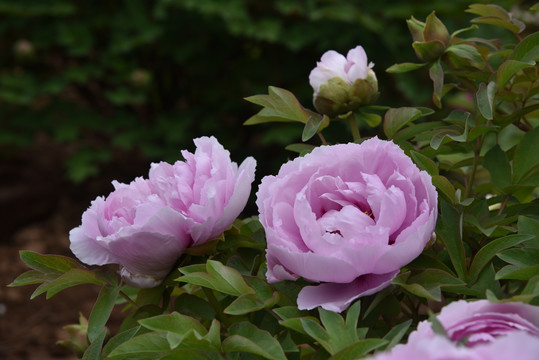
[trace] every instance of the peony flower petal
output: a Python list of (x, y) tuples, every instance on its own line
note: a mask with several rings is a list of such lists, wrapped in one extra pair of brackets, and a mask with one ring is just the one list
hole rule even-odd
[(70, 245), (70, 249), (77, 258), (88, 265), (103, 265), (117, 262), (117, 260), (111, 252), (105, 247), (104, 247), (93, 237), (86, 235), (82, 225), (69, 231)]
[(343, 284), (329, 283), (322, 284), (315, 286), (308, 286), (303, 288), (298, 295), (298, 308), (302, 310), (309, 310), (319, 306), (327, 310), (337, 312), (341, 312), (347, 308), (354, 300), (362, 296), (373, 294), (388, 286), (393, 278), (400, 272), (398, 270), (387, 274), (373, 275), (375, 274), (364, 275), (356, 279), (350, 283)]
[[(470, 302), (460, 300), (445, 306), (437, 317), (440, 322), (444, 327), (452, 340), (456, 341), (469, 336), (468, 342), (469, 346), (479, 343), (490, 341), (494, 338), (502, 334), (507, 334), (514, 331), (524, 331), (532, 335), (539, 337), (539, 307), (531, 305), (515, 302), (501, 303), (492, 303), (487, 300), (481, 300)], [(424, 321), (419, 323), (416, 331), (410, 334), (409, 341), (416, 341), (420, 338), (428, 338), (433, 336), (433, 333), (430, 322)]]
[(330, 50), (323, 54), (320, 62), (317, 62), (317, 66), (311, 72), (309, 76), (309, 82), (315, 91), (315, 95), (320, 89), (321, 85), (325, 84), (330, 78), (339, 77), (346, 81), (347, 75), (344, 69), (347, 62), (346, 58), (342, 55), (332, 50)]
[(369, 68), (372, 68), (372, 66), (367, 67), (367, 56), (362, 46), (358, 46), (353, 49), (349, 50), (346, 58), (347, 60), (347, 64), (345, 70), (347, 73), (347, 81), (351, 84), (358, 79), (365, 79), (367, 76), (367, 72)]
[(278, 263), (284, 267), (288, 272), (311, 280), (318, 281), (345, 283), (352, 282), (357, 276), (357, 271), (354, 266), (340, 259), (310, 252), (304, 253), (297, 253), (293, 252), (288, 249), (268, 244), (267, 252), (268, 256), (278, 260)]
[(528, 333), (516, 331), (505, 336), (498, 338), (490, 343), (475, 347), (471, 350), (480, 355), (480, 360), (504, 360), (508, 359), (529, 360), (536, 360), (539, 353), (539, 337), (530, 335)]
[(242, 163), (237, 171), (238, 173), (236, 177), (233, 192), (221, 215), (216, 222), (212, 233), (209, 239), (216, 237), (229, 227), (244, 209), (249, 197), (251, 190), (251, 185), (255, 178), (256, 160), (251, 157), (247, 157)]

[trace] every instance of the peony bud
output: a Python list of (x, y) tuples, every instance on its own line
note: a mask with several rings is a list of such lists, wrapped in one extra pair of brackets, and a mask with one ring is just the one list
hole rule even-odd
[(436, 17), (434, 10), (427, 18), (425, 23), (418, 20), (413, 17), (409, 20), (407, 20), (408, 27), (414, 41), (412, 45), (417, 55), (421, 60), (429, 62), (439, 58), (445, 51), (450, 41), (450, 35), (447, 29), (440, 19)]
[(332, 50), (326, 52), (309, 75), (309, 81), (314, 90), (314, 97), (313, 101), (316, 109), (323, 114), (333, 117), (354, 110), (363, 105), (368, 105), (375, 101), (378, 96), (378, 85), (375, 73), (372, 69), (374, 65), (372, 62), (368, 63), (366, 54), (364, 50), (360, 45), (349, 51), (346, 57)]

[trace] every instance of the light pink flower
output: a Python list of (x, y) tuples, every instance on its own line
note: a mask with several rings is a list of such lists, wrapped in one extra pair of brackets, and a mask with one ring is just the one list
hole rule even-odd
[(214, 137), (204, 137), (193, 140), (197, 148), (194, 154), (184, 150), (182, 154), (186, 161), (178, 161), (173, 165), (163, 162), (156, 164), (152, 164), (149, 177), (153, 191), (159, 194), (168, 206), (185, 216), (187, 230), (191, 237), (194, 245), (201, 244), (221, 234), (236, 218), (244, 208), (249, 197), (256, 167), (256, 161), (251, 157), (247, 158), (239, 167), (236, 163), (231, 161), (229, 152), (223, 148)]
[(388, 352), (383, 352), (364, 360), (477, 360), (534, 360), (538, 359), (539, 349), (539, 338), (523, 332), (517, 331), (502, 337), (498, 338), (490, 343), (480, 344), (474, 347), (469, 347), (458, 345), (446, 338), (439, 335), (434, 335), (430, 338), (422, 338), (415, 342), (410, 342), (405, 345), (398, 345)]
[(293, 280), (302, 277), (309, 281), (323, 284), (303, 288), (298, 297), (298, 306), (302, 309), (310, 309), (319, 306), (332, 311), (342, 311), (356, 298), (376, 292), (388, 285), (401, 268), (420, 254), (432, 235), (437, 218), (437, 195), (428, 173), (419, 170), (396, 144), (374, 138), (359, 144), (353, 143), (318, 147), (311, 153), (284, 164), (276, 176), (268, 176), (263, 179), (257, 194), (257, 202), (261, 222), (266, 230), (267, 248), (268, 281)]
[(138, 178), (128, 185), (114, 182), (115, 190), (105, 198), (99, 197), (93, 201), (89, 209), (84, 212), (81, 225), (70, 231), (71, 251), (83, 262), (90, 265), (120, 264), (122, 277), (130, 284), (139, 287), (150, 287), (158, 285), (169, 272), (187, 247), (205, 242), (219, 235), (230, 225), (243, 209), (247, 201), (254, 176), (256, 161), (248, 157), (238, 169), (237, 164), (230, 161), (229, 153), (212, 137), (194, 139), (197, 148), (194, 154), (183, 151), (185, 162), (178, 161), (173, 165), (162, 163), (152, 165), (149, 180)]
[(315, 98), (318, 93), (322, 85), (327, 83), (332, 78), (339, 77), (347, 82), (351, 85), (358, 79), (366, 79), (369, 71), (374, 75), (371, 69), (375, 66), (372, 62), (368, 63), (366, 54), (362, 46), (358, 46), (348, 51), (346, 58), (341, 54), (333, 50), (330, 50), (324, 53), (317, 65), (311, 72), (309, 76), (309, 81), (314, 90)]
[[(517, 302), (499, 303), (492, 303), (487, 300), (481, 300), (470, 302), (462, 300), (451, 303), (443, 308), (437, 318), (444, 327), (451, 340), (456, 341), (466, 339), (467, 346), (474, 346), (481, 343), (491, 342), (497, 337), (516, 331), (524, 331), (539, 338), (539, 307)], [(419, 341), (424, 338), (430, 338), (434, 336), (430, 321), (423, 321), (418, 324), (418, 330), (410, 334), (409, 343)]]

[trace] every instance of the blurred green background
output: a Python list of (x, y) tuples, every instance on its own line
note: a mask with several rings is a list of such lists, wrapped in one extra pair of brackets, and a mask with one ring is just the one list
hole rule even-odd
[[(268, 84), (293, 91), (304, 106), (312, 108), (312, 91), (308, 82), (309, 73), (324, 52), (332, 48), (344, 54), (359, 43), (364, 47), (379, 79), (381, 94), (377, 104), (396, 106), (431, 106), (431, 83), (425, 71), (393, 76), (383, 71), (395, 62), (416, 61), (405, 20), (411, 16), (423, 20), (433, 10), (451, 31), (467, 26), (471, 16), (463, 12), (469, 4), (483, 1), (446, 0), (424, 1), (383, 0), (371, 1), (317, 0), (136, 0), (114, 1), (77, 0), (1, 0), (0, 5), (0, 173), (3, 199), (13, 198), (13, 191), (26, 194), (48, 178), (54, 178), (57, 186), (75, 186), (75, 192), (82, 192), (92, 199), (102, 190), (80, 186), (93, 179), (129, 181), (135, 176), (146, 176), (150, 161), (178, 161), (181, 149), (193, 150), (192, 138), (205, 135), (215, 135), (238, 162), (248, 155), (258, 159), (257, 178), (276, 171), (291, 154), (284, 150), (285, 145), (300, 141), (301, 125), (266, 125), (247, 127), (241, 124), (260, 109), (242, 99), (247, 96), (267, 92)], [(520, 7), (529, 7), (529, 3), (515, 0), (495, 2), (518, 15)], [(327, 136), (330, 142), (348, 140), (339, 134), (348, 130), (336, 125)], [(53, 197), (57, 187), (45, 187), (42, 191)], [(10, 210), (14, 206), (3, 204), (1, 210)]]

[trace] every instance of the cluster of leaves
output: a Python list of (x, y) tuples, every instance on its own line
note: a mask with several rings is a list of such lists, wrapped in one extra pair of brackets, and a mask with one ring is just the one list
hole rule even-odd
[[(83, 359), (327, 359), (358, 359), (372, 352), (388, 349), (403, 340), (419, 321), (427, 318), (427, 310), (453, 300), (486, 298), (493, 301), (520, 301), (539, 305), (539, 131), (539, 72), (536, 62), (539, 57), (539, 33), (526, 33), (524, 26), (500, 6), (472, 4), (468, 11), (475, 15), (472, 28), (455, 31), (436, 57), (419, 64), (398, 64), (387, 69), (394, 73), (428, 70), (433, 86), (433, 102), (436, 108), (371, 106), (331, 119), (306, 108), (287, 90), (270, 86), (268, 95), (251, 96), (247, 100), (263, 107), (247, 124), (282, 122), (301, 123), (304, 127), (301, 139), (310, 143), (292, 144), (289, 149), (304, 154), (312, 149), (316, 133), (325, 144), (323, 132), (340, 122), (348, 122), (355, 140), (362, 141), (357, 126), (368, 134), (378, 134), (397, 143), (421, 169), (429, 172), (438, 191), (440, 209), (435, 237), (421, 255), (402, 270), (388, 288), (355, 302), (342, 315), (323, 310), (299, 311), (296, 305), (297, 294), (305, 283), (285, 281), (271, 285), (265, 281), (264, 232), (256, 218), (237, 220), (221, 237), (213, 242), (189, 249), (176, 268), (159, 287), (148, 289), (135, 289), (120, 283), (116, 274), (100, 269), (88, 269), (68, 258), (22, 251), (21, 258), (32, 269), (15, 279), (11, 286), (39, 284), (32, 297), (45, 293), (48, 298), (68, 287), (81, 284), (92, 284), (103, 287), (89, 318), (66, 328), (71, 337), (65, 344), (76, 350)], [(510, 41), (478, 37), (461, 37), (465, 32), (472, 33), (476, 26), (499, 28), (513, 35)], [(109, 334), (106, 325), (114, 306), (123, 306), (126, 316), (118, 334)], [(185, 2), (186, 6), (203, 8), (195, 2)], [(470, 100), (454, 104), (454, 98)], [(208, 7), (205, 11), (218, 11), (218, 7)]]

